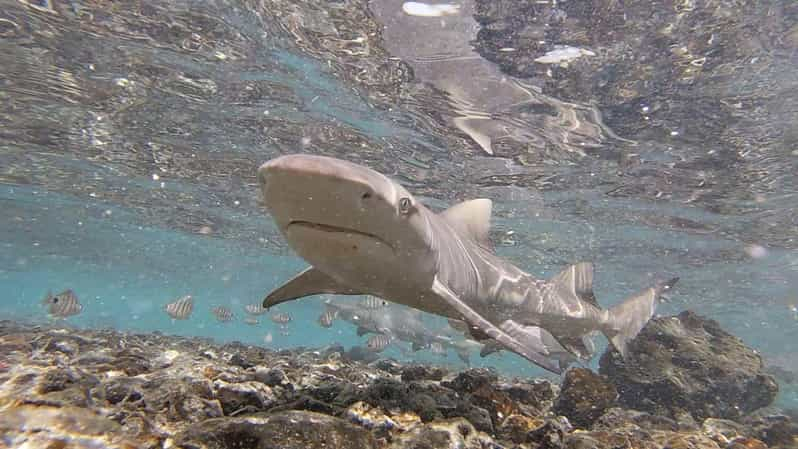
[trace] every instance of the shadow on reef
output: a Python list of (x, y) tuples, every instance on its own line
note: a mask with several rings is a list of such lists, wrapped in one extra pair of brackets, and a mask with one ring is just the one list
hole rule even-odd
[(505, 379), (486, 369), (473, 369), (454, 374), (438, 367), (400, 364), (387, 359), (366, 363), (347, 358), (337, 346), (318, 351), (299, 349), (276, 351), (234, 343), (218, 346), (204, 339), (38, 327), (0, 321), (0, 431), (9, 447), (91, 447), (274, 448), (398, 448), (730, 448), (794, 447), (798, 442), (798, 427), (789, 417), (764, 408), (773, 401), (778, 386), (762, 369), (760, 357), (734, 337), (721, 330), (716, 323), (686, 311), (678, 316), (653, 319), (635, 342), (627, 365), (611, 353), (603, 354), (600, 375), (579, 367), (566, 372), (562, 387), (540, 379)]

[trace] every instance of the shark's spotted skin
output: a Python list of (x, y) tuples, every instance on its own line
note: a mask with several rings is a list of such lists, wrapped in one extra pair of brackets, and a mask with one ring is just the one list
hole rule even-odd
[(585, 357), (584, 337), (595, 330), (604, 333), (619, 352), (625, 355), (627, 343), (636, 336), (653, 314), (657, 296), (677, 280), (646, 290), (611, 309), (600, 309), (592, 292), (592, 265), (587, 263), (574, 264), (549, 281), (539, 280), (493, 253), (488, 237), (492, 204), (488, 199), (476, 199), (455, 205), (440, 214), (433, 213), (397, 183), (369, 168), (334, 158), (300, 154), (279, 157), (261, 165), (258, 175), (266, 206), (291, 247), (312, 266), (266, 297), (262, 305), (267, 308), (279, 303), (314, 294), (369, 294), (431, 313), (468, 323), (472, 334), (479, 334), (551, 371), (560, 372), (559, 366), (549, 359), (546, 345), (534, 345), (540, 340), (538, 327), (543, 328), (574, 355)]

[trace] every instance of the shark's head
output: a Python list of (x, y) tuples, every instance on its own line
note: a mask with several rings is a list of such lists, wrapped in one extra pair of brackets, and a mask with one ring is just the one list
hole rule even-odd
[(428, 264), (435, 264), (432, 257), (424, 257), (430, 250), (429, 224), (426, 215), (430, 212), (400, 185), (374, 170), (341, 160), (320, 156), (298, 154), (278, 157), (259, 167), (258, 176), (266, 206), (290, 246), (310, 264), (346, 285), (365, 288), (365, 292), (378, 293), (390, 287), (379, 284), (385, 282), (422, 282), (431, 283), (431, 279), (420, 279), (431, 275), (431, 265), (419, 266), (418, 260), (426, 260)]

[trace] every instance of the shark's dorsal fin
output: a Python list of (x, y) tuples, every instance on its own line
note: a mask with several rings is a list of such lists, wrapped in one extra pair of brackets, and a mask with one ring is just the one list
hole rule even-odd
[(263, 301), (263, 307), (267, 309), (278, 304), (295, 299), (307, 296), (325, 293), (332, 294), (353, 295), (362, 293), (341, 284), (326, 274), (318, 270), (313, 267), (309, 267), (269, 294)]
[(593, 282), (593, 265), (589, 262), (581, 262), (567, 267), (555, 277), (551, 279), (552, 284), (562, 293), (574, 295), (586, 302), (594, 306), (599, 307), (594, 294), (592, 286)]
[(459, 203), (440, 213), (440, 216), (459, 232), (466, 236), (471, 238), (485, 249), (492, 251), (492, 245), (489, 238), (490, 224), (492, 209), (492, 201), (489, 199), (474, 199)]

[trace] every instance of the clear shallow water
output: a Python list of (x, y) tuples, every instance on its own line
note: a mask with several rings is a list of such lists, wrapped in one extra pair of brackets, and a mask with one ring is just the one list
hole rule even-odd
[[(331, 331), (315, 325), (322, 304), (315, 297), (279, 307), (294, 316), (290, 334), (283, 337), (265, 315), (258, 327), (216, 323), (209, 308), (226, 304), (243, 318), (242, 304), (257, 302), (305, 265), (289, 251), (260, 206), (254, 175), (258, 164), (279, 154), (306, 151), (359, 161), (394, 177), (435, 207), (482, 195), (497, 202), (493, 236), (501, 253), (536, 275), (547, 278), (569, 263), (586, 259), (596, 263), (596, 293), (601, 305), (612, 305), (660, 277), (680, 275), (678, 288), (658, 311), (666, 315), (689, 308), (716, 320), (781, 367), (798, 370), (798, 317), (792, 309), (798, 304), (798, 204), (796, 139), (795, 8), (776, 1), (713, 30), (723, 48), (701, 47), (711, 36), (687, 34), (679, 43), (709, 60), (691, 83), (640, 75), (636, 85), (614, 51), (619, 39), (634, 42), (632, 29), (645, 30), (645, 20), (630, 12), (626, 24), (591, 47), (596, 56), (571, 61), (567, 67), (529, 64), (538, 71), (517, 72), (501, 52), (486, 56), (485, 30), (502, 31), (496, 23), (467, 17), (426, 20), (401, 14), (401, 2), (383, 1), (368, 10), (364, 2), (202, 2), (135, 4), (32, 3), (3, 1), (0, 46), (0, 245), (0, 312), (4, 317), (40, 321), (47, 319), (39, 302), (48, 290), (76, 289), (86, 311), (67, 321), (76, 325), (196, 335), (282, 347), (363, 344), (352, 327), (339, 322)], [(160, 307), (185, 293), (196, 297), (194, 319), (173, 324)], [(511, 355), (481, 359), (474, 353), (474, 365), (496, 366), (513, 374), (543, 374), (519, 358)], [(734, 53), (734, 29), (768, 20), (771, 27)], [(641, 68), (649, 67), (647, 56), (662, 49), (652, 44), (634, 47)], [(592, 35), (583, 11), (563, 9)], [(463, 4), (463, 13), (487, 14), (483, 3)], [(627, 82), (628, 98), (607, 94)], [(687, 11), (671, 11), (673, 19), (696, 18)], [(556, 43), (592, 43), (564, 35)], [(673, 67), (683, 69), (682, 53), (674, 51)], [(605, 79), (593, 79), (594, 64), (602, 67)], [(788, 385), (781, 401), (796, 400)], [(537, 57), (554, 48), (538, 48)]]

